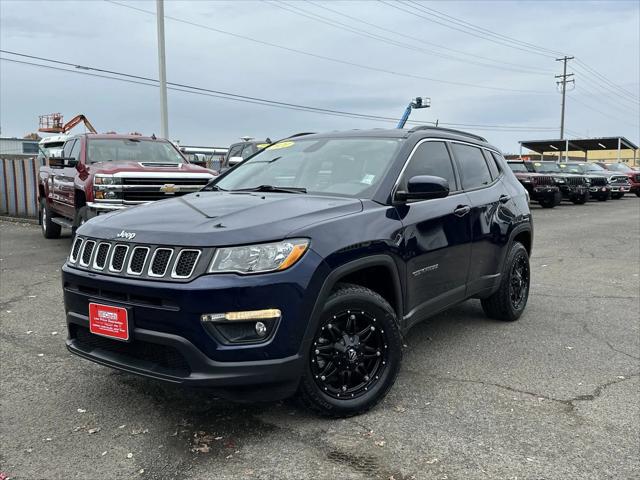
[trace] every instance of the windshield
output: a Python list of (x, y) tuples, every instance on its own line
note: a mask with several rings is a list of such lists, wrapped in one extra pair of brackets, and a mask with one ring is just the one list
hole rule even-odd
[(169, 142), (149, 140), (129, 139), (92, 139), (88, 140), (88, 146), (87, 159), (88, 163), (92, 163), (114, 161), (127, 161), (170, 164), (184, 163), (184, 159)]
[(634, 172), (634, 170), (627, 165), (623, 163), (612, 163), (606, 165), (609, 170), (621, 172)]
[(561, 164), (560, 167), (561, 171), (568, 173), (580, 174), (585, 173), (585, 169), (583, 165), (584, 164)]
[(330, 194), (361, 198), (370, 198), (389, 167), (393, 158), (403, 139), (375, 138), (323, 138), (321, 139), (287, 140), (272, 145), (251, 158), (214, 183), (221, 190), (237, 190), (256, 189), (262, 186), (266, 186), (301, 189), (309, 193)]
[(526, 167), (523, 163), (508, 163), (509, 166), (513, 172), (528, 172), (527, 168)]
[(48, 157), (55, 156), (61, 156), (62, 148), (63, 150), (64, 141), (58, 141), (56, 142), (52, 142), (44, 143), (39, 145), (40, 156)]
[(606, 169), (597, 164), (593, 163), (588, 163), (590, 164), (586, 164), (585, 167), (588, 172), (606, 172)]
[(561, 170), (557, 163), (553, 162), (532, 162), (533, 168), (535, 172), (540, 173), (556, 173), (561, 172)]

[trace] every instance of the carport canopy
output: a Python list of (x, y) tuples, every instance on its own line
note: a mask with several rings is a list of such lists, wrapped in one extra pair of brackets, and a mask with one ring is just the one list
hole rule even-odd
[(637, 150), (639, 147), (624, 137), (602, 137), (600, 138), (572, 139), (559, 139), (541, 140), (519, 141), (521, 146), (535, 152), (543, 154), (547, 152), (576, 151), (580, 151), (584, 152), (602, 150), (615, 150), (624, 149)]

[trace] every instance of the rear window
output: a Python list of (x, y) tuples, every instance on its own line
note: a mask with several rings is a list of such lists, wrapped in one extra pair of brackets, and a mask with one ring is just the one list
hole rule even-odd
[(475, 189), (489, 185), (492, 181), (490, 172), (481, 149), (476, 147), (461, 144), (453, 143), (452, 148), (461, 170), (462, 184), (464, 190)]

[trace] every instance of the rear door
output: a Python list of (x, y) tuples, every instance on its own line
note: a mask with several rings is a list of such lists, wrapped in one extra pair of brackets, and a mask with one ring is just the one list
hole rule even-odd
[(511, 203), (510, 195), (502, 182), (499, 167), (490, 153), (479, 147), (464, 143), (452, 142), (451, 146), (460, 174), (463, 189), (470, 200), (471, 208), (469, 217), (471, 232), (471, 259), (467, 282), (468, 288), (466, 296), (472, 295), (485, 288), (489, 288), (499, 276), (503, 249), (506, 244), (510, 219), (514, 214), (509, 210)]
[(463, 299), (465, 294), (465, 286), (469, 264), (471, 245), (469, 213), (470, 209), (468, 196), (461, 191), (449, 150), (445, 142), (440, 141), (424, 140), (415, 148), (399, 181), (399, 189), (404, 190), (409, 179), (417, 175), (432, 175), (444, 178), (449, 181), (450, 193), (446, 198), (410, 202), (397, 208), (403, 223), (404, 255), (406, 263), (406, 300), (408, 321), (409, 325), (422, 318), (427, 314), (444, 308)]

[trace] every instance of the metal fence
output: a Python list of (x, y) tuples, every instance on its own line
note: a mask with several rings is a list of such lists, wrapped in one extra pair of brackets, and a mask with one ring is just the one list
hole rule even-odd
[(36, 157), (26, 158), (22, 156), (4, 156), (0, 161), (0, 214), (4, 215), (35, 218), (38, 214), (38, 189), (37, 184), (40, 162)]

